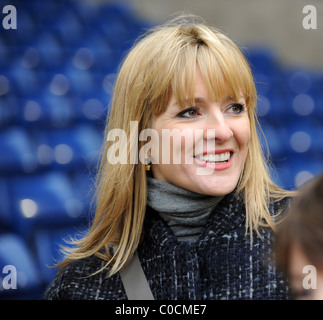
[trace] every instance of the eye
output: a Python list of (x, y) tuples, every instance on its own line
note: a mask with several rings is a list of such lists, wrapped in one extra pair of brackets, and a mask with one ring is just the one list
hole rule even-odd
[(199, 108), (197, 107), (192, 107), (188, 108), (184, 110), (177, 114), (177, 117), (186, 118), (194, 118), (198, 116), (199, 114), (200, 116)]
[(244, 110), (245, 112), (245, 105), (239, 103), (235, 103), (231, 105), (230, 105), (228, 109), (229, 112), (235, 114), (239, 114), (243, 112)]

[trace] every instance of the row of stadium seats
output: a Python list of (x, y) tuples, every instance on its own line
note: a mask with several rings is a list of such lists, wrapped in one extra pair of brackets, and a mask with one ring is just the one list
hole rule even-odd
[(0, 30), (0, 257), (0, 299), (39, 299), (57, 271), (53, 266), (62, 259), (61, 245), (69, 246), (64, 238), (78, 237), (87, 231), (92, 215), (91, 201), (93, 197), (95, 174), (111, 92), (119, 64), (136, 37), (150, 25), (135, 16), (130, 5), (119, 1), (104, 3), (89, 1), (57, 0), (4, 0), (3, 4), (15, 5), (18, 14), (16, 30)]
[(0, 174), (5, 175), (19, 173), (30, 173), (39, 171), (44, 169), (48, 170), (63, 169), (78, 169), (91, 168), (97, 163), (98, 157), (98, 151), (102, 143), (102, 134), (97, 127), (84, 124), (67, 127), (63, 129), (57, 129), (27, 130), (21, 126), (14, 126), (0, 132), (0, 148), (2, 151), (0, 154)]
[(58, 271), (55, 266), (64, 256), (61, 251), (63, 247), (73, 247), (67, 243), (73, 239), (77, 239), (83, 235), (86, 231), (86, 227), (83, 228), (69, 227), (55, 229), (38, 229), (34, 234), (33, 242), (29, 243), (22, 237), (19, 234), (7, 232), (0, 232), (0, 299), (28, 300), (32, 299), (37, 300), (41, 298), (46, 288)]

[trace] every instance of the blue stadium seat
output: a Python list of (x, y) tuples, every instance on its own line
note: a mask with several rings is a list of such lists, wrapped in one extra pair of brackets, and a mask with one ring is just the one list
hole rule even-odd
[(295, 189), (299, 187), (310, 179), (319, 174), (323, 172), (323, 168), (322, 166), (323, 160), (323, 156), (319, 157), (310, 156), (307, 154), (296, 154), (292, 155), (288, 155), (283, 161), (279, 161), (274, 164), (277, 170), (278, 178), (281, 183), (280, 185), (285, 188), (290, 189)]
[(274, 83), (272, 78), (265, 74), (260, 73), (256, 73), (254, 76), (254, 79), (258, 95), (270, 95), (273, 88)]
[(95, 58), (96, 50), (100, 50), (101, 48), (100, 47), (96, 47), (92, 48), (89, 45), (87, 41), (84, 41), (84, 45), (80, 44), (79, 45), (79, 46), (75, 48), (73, 54), (72, 61), (71, 61), (74, 66), (75, 67), (81, 70), (89, 70), (93, 69), (93, 66), (95, 62)]
[(43, 289), (40, 279), (37, 265), (31, 252), (24, 240), (16, 234), (8, 233), (0, 235), (0, 271), (1, 275), (0, 279), (0, 299), (38, 299), (40, 296)]
[(7, 39), (5, 37), (5, 33), (0, 33), (0, 70), (8, 65), (8, 60), (9, 62), (12, 55), (12, 50), (8, 43)]
[[(19, 101), (17, 97), (13, 94), (9, 93), (9, 94), (0, 95), (0, 129), (7, 126), (11, 126), (16, 124), (21, 110), (19, 105)], [(2, 79), (0, 74), (0, 87), (2, 84)]]
[(57, 35), (53, 33), (48, 32), (44, 31), (44, 32), (40, 33), (32, 44), (36, 51), (39, 52), (41, 64), (42, 68), (46, 68), (46, 70), (52, 70), (56, 68), (61, 67), (64, 63), (70, 51), (62, 44)]
[(284, 132), (285, 136), (284, 137), (286, 144), (286, 151), (293, 153), (302, 153), (315, 154), (323, 152), (323, 140), (321, 139), (323, 132), (323, 128), (321, 123), (319, 120), (318, 122), (310, 118), (305, 118), (299, 117), (298, 119), (296, 118), (288, 123), (285, 128), (281, 128), (281, 132)]
[(285, 71), (282, 85), (285, 89), (285, 108), (284, 117), (288, 117), (290, 121), (292, 116), (292, 118), (296, 118), (309, 116), (313, 114), (317, 108), (316, 104), (318, 100), (318, 96), (316, 91), (317, 75), (312, 72), (305, 70), (299, 69), (295, 69)]
[[(85, 168), (91, 168), (97, 164), (98, 156), (99, 156), (98, 152), (101, 146), (102, 140), (102, 135), (99, 130), (95, 127), (88, 124), (77, 124), (77, 125), (59, 129), (55, 129), (38, 131), (34, 134), (37, 135), (37, 144), (42, 148), (38, 154), (41, 159), (39, 161), (47, 167), (52, 169), (81, 170)], [(43, 159), (48, 159), (52, 158), (52, 161), (43, 161)]]
[(313, 96), (307, 93), (302, 93), (295, 95), (291, 95), (287, 104), (290, 108), (290, 116), (298, 117), (301, 116), (305, 117), (313, 114), (316, 108), (316, 97)]
[(61, 11), (59, 15), (52, 19), (52, 25), (50, 31), (57, 35), (60, 40), (64, 46), (74, 46), (83, 35), (84, 28), (82, 23), (74, 9), (74, 5), (69, 5), (65, 10)]
[[(129, 35), (127, 27), (120, 18), (115, 15), (108, 14), (110, 15), (108, 17), (105, 13), (106, 18), (100, 20), (102, 21), (99, 26), (101, 31), (105, 34), (104, 35), (111, 45), (111, 46), (117, 50), (122, 50), (124, 47), (124, 43), (128, 41), (129, 39)], [(103, 18), (103, 14), (102, 12), (102, 16)]]
[(281, 122), (281, 118), (286, 114), (286, 102), (283, 98), (273, 94), (268, 93), (270, 94), (263, 95), (259, 94), (257, 104), (257, 113), (260, 120), (264, 120), (271, 123), (275, 125), (279, 124)]
[(25, 67), (21, 58), (17, 59), (12, 62), (12, 66), (10, 74), (10, 78), (14, 83), (17, 90), (16, 94), (22, 97), (32, 97), (38, 94), (43, 90), (43, 84), (44, 82), (43, 73), (35, 70), (31, 68)]
[[(6, 32), (10, 38), (15, 40), (16, 42), (15, 44), (19, 46), (23, 46), (29, 43), (33, 40), (35, 34), (37, 34), (37, 30), (38, 28), (34, 19), (34, 17), (30, 11), (26, 10), (20, 10), (19, 11), (20, 7), (19, 5), (15, 5), (17, 13), (17, 29), (12, 29), (6, 30)], [(14, 49), (18, 50), (20, 49), (16, 48)]]
[(316, 98), (315, 103), (315, 109), (313, 113), (313, 117), (314, 117), (322, 122), (323, 120), (323, 91), (322, 94)]
[(98, 19), (97, 27), (103, 32), (112, 44), (114, 48), (118, 48), (121, 52), (129, 49), (132, 45), (133, 41), (137, 38), (139, 34), (145, 31), (149, 26), (139, 21), (133, 13), (134, 11), (131, 3), (119, 2), (115, 1), (103, 5), (100, 11), (100, 19)]
[(76, 95), (81, 97), (84, 96), (90, 96), (95, 94), (96, 90), (99, 85), (96, 81), (95, 75), (89, 70), (82, 70), (78, 68), (71, 64), (69, 64), (66, 68), (63, 73), (69, 81), (71, 88)]
[(107, 116), (108, 110), (109, 98), (110, 98), (109, 94), (102, 92), (98, 92), (97, 97), (95, 98), (85, 98), (74, 104), (78, 122), (89, 122), (91, 123), (96, 122), (102, 125), (104, 124)]
[(314, 94), (313, 94), (315, 102), (315, 108), (313, 113), (313, 117), (314, 117), (321, 120), (319, 121), (323, 121), (323, 74), (321, 73), (316, 77), (314, 87)]
[(39, 230), (35, 233), (34, 244), (36, 252), (37, 258), (38, 263), (42, 278), (45, 284), (49, 284), (56, 274), (58, 270), (55, 265), (63, 260), (65, 256), (63, 252), (62, 253), (62, 248), (71, 247), (76, 247), (69, 242), (73, 239), (78, 239), (85, 234), (86, 228), (82, 226), (75, 226), (75, 227), (56, 229), (49, 230), (43, 229), (44, 230)]
[(82, 1), (78, 3), (78, 4), (74, 9), (78, 17), (84, 26), (88, 26), (92, 27), (94, 25), (99, 21), (101, 21), (100, 18), (100, 13), (102, 9), (102, 4), (97, 2), (91, 1)]
[(8, 189), (8, 185), (6, 179), (4, 178), (0, 178), (0, 230), (1, 228), (5, 229), (10, 228), (12, 221), (12, 217), (10, 209), (10, 197)]
[[(75, 47), (74, 51), (73, 62), (76, 67), (79, 67), (82, 57), (84, 62), (91, 63), (87, 69), (91, 67), (97, 72), (101, 72), (107, 73), (116, 72), (118, 66), (121, 61), (122, 57), (122, 53), (120, 53), (119, 48), (108, 40), (108, 38), (101, 32), (96, 29), (91, 29), (86, 31)], [(83, 53), (83, 56), (80, 55)]]
[(131, 24), (136, 20), (133, 13), (133, 8), (131, 4), (126, 2), (118, 1), (114, 1), (103, 3), (84, 1), (78, 4), (75, 8), (75, 10), (82, 21), (85, 25), (95, 26), (99, 26), (100, 24), (112, 19), (116, 23)]
[[(284, 150), (284, 146), (281, 139), (281, 135), (279, 129), (276, 127), (272, 125), (266, 124), (262, 124), (262, 130), (264, 134), (264, 136), (261, 134), (259, 134), (262, 147), (266, 154), (267, 149), (265, 140), (266, 139), (271, 157), (274, 159), (280, 158)], [(265, 139), (264, 138), (265, 135)]]
[(12, 220), (11, 223), (14, 230), (28, 239), (35, 230), (42, 228), (57, 228), (69, 225), (75, 225), (86, 220), (83, 204), (75, 194), (68, 176), (60, 172), (49, 171), (51, 172), (37, 175), (24, 176), (11, 178), (8, 182), (10, 195)]
[(22, 50), (21, 62), (22, 64), (25, 68), (39, 68), (38, 71), (43, 72), (44, 72), (41, 65), (41, 58), (40, 53), (34, 46), (30, 45), (24, 50)]
[(274, 182), (281, 187), (285, 189), (290, 190), (295, 189), (294, 173), (291, 171), (291, 167), (290, 163), (293, 161), (288, 161), (289, 158), (284, 157), (283, 159), (280, 159), (276, 161), (273, 161), (273, 165), (274, 169), (272, 171), (271, 176)]
[(10, 128), (0, 131), (0, 173), (4, 175), (16, 173), (30, 173), (35, 171), (38, 167), (38, 163), (34, 145), (24, 129), (20, 127), (8, 127)]
[(268, 77), (270, 77), (277, 74), (279, 70), (279, 67), (277, 63), (277, 58), (274, 53), (269, 47), (261, 46), (255, 46), (243, 51), (250, 64), (251, 68), (256, 76), (259, 74), (265, 75)]
[(307, 160), (308, 166), (304, 166), (304, 162), (299, 163), (297, 170), (295, 170), (294, 175), (295, 187), (300, 188), (303, 184), (307, 182), (316, 176), (323, 173), (322, 162), (323, 164), (323, 157), (320, 158), (322, 159), (316, 160), (318, 159)]
[(81, 173), (77, 172), (71, 175), (71, 182), (75, 193), (77, 198), (83, 203), (85, 212), (89, 213), (88, 214), (89, 219), (91, 219), (91, 215), (93, 214), (93, 210), (91, 210), (91, 202), (92, 202), (95, 191), (95, 172), (83, 172)]
[(285, 73), (285, 77), (286, 85), (288, 85), (291, 93), (297, 94), (308, 93), (313, 92), (313, 91), (315, 84), (315, 78), (316, 76), (308, 70), (296, 69), (295, 67), (294, 69), (286, 71)]
[(19, 118), (20, 118), (21, 124), (25, 126), (40, 127), (38, 128), (44, 127), (46, 128), (51, 127), (56, 128), (65, 127), (73, 124), (76, 117), (76, 113), (74, 109), (75, 103), (76, 103), (73, 95), (55, 95), (50, 92), (44, 92), (37, 97), (30, 99), (21, 100), (21, 106), (22, 112)]
[(11, 94), (12, 95), (15, 91), (16, 93), (16, 85), (11, 76), (11, 70), (8, 70), (8, 68), (3, 68), (0, 72), (0, 97), (3, 98), (7, 97)]
[(22, 11), (26, 11), (30, 13), (37, 26), (41, 26), (48, 29), (48, 23), (52, 21), (61, 11), (67, 8), (72, 5), (70, 1), (52, 0), (42, 1), (44, 0), (34, 0), (30, 1), (20, 0), (15, 0), (19, 2), (18, 3), (17, 8), (21, 8)]

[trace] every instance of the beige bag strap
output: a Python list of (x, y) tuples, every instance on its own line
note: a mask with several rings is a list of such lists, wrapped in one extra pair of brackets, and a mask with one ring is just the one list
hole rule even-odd
[(136, 251), (128, 265), (123, 269), (119, 273), (121, 277), (127, 296), (129, 300), (154, 300), (154, 298), (143, 270), (139, 259), (137, 251)]

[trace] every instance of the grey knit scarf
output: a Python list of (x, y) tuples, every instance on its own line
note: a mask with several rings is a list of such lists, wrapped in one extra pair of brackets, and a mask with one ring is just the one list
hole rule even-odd
[(209, 218), (215, 207), (223, 197), (221, 196), (213, 196), (196, 193), (176, 186), (166, 182), (152, 178), (151, 176), (147, 176), (148, 189), (147, 198), (147, 205), (159, 213), (159, 214), (169, 226), (179, 241), (188, 241), (195, 242), (198, 238), (205, 226)]

